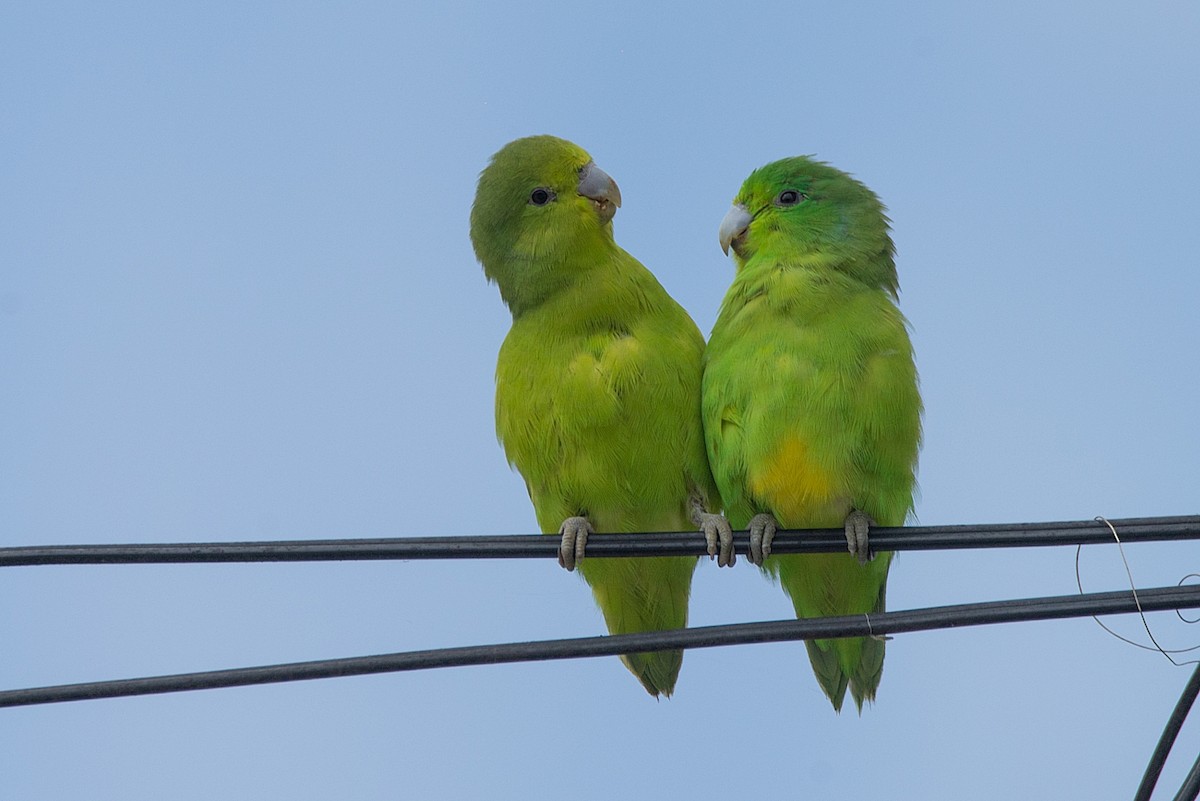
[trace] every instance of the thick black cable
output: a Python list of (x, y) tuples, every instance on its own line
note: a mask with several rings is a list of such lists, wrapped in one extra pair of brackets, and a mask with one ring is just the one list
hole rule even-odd
[(1200, 665), (1196, 666), (1165, 726), (1134, 797), (1134, 801), (1149, 801), (1155, 788), (1163, 767), (1181, 728), (1200, 692)]
[[(1138, 607), (1131, 591), (1122, 591), (965, 604), (865, 615), (724, 625), (633, 634), (449, 648), (132, 679), (0, 691), (0, 707), (17, 706), (274, 683), (461, 666), (594, 657), (679, 648), (698, 648), (807, 639), (885, 635), (966, 626), (1137, 612)], [(1200, 607), (1200, 584), (1140, 590), (1141, 609), (1147, 612)]]
[[(278, 562), (511, 558), (556, 558), (559, 538), (542, 535), (462, 536), (360, 539), (192, 543), (31, 546), (0, 548), (0, 566), (85, 564)], [(879, 528), (871, 529), (871, 546), (878, 551), (928, 550), (1051, 546), (1111, 543), (1114, 536), (1106, 524), (1092, 520), (1064, 522)], [(697, 532), (636, 534), (594, 534), (587, 539), (587, 557), (694, 556), (706, 554), (704, 540)], [(1200, 515), (1112, 520), (1123, 542), (1200, 540)], [(774, 539), (773, 554), (845, 552), (846, 541), (841, 529), (781, 530)], [(748, 550), (748, 533), (736, 532), (735, 551), (744, 555)]]
[(1179, 791), (1175, 796), (1174, 801), (1195, 801), (1200, 794), (1200, 756), (1198, 756)]

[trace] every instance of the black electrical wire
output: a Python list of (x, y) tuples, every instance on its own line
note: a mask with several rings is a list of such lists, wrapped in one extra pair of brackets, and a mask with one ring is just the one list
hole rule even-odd
[[(18, 706), (318, 679), (461, 666), (594, 657), (680, 648), (698, 648), (819, 638), (875, 636), (967, 626), (1137, 612), (1139, 607), (1131, 591), (1124, 591), (965, 604), (865, 615), (724, 625), (633, 634), (438, 649), (162, 676), (0, 691), (0, 707)], [(1200, 584), (1139, 590), (1140, 609), (1147, 612), (1200, 607)]]
[[(463, 536), (237, 542), (33, 546), (0, 548), (0, 567), (75, 564), (283, 562), (350, 560), (403, 560), (505, 558), (555, 558), (559, 538), (542, 535), (509, 536)], [(1090, 521), (879, 528), (871, 529), (871, 546), (878, 551), (931, 550), (1095, 544), (1114, 542), (1112, 532), (1104, 522)], [(635, 534), (594, 534), (587, 539), (587, 557), (694, 556), (706, 554), (704, 540), (697, 532)], [(1200, 540), (1200, 515), (1112, 520), (1123, 542)], [(774, 554), (843, 552), (847, 547), (842, 529), (780, 530), (771, 548)], [(735, 551), (744, 554), (748, 552), (748, 533), (736, 532)]]
[(1176, 795), (1174, 801), (1195, 801), (1200, 794), (1200, 756), (1198, 756), (1179, 791)]
[(1197, 665), (1170, 716), (1147, 767), (1142, 780), (1134, 797), (1134, 801), (1149, 801), (1167, 758), (1182, 726), (1200, 692), (1200, 665)]

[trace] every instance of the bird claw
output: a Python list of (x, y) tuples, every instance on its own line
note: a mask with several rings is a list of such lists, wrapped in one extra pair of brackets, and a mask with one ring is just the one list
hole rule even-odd
[(704, 535), (710, 560), (715, 557), (719, 567), (733, 566), (736, 562), (736, 554), (733, 547), (733, 535), (731, 527), (727, 520), (723, 515), (704, 512), (697, 512), (695, 521)]
[(723, 515), (706, 512), (704, 496), (694, 488), (690, 496), (690, 519), (703, 532), (710, 558), (716, 558), (719, 567), (732, 566), (736, 561), (736, 555), (733, 549), (733, 535), (731, 526)]
[(560, 528), (561, 540), (558, 555), (558, 564), (568, 571), (574, 571), (576, 565), (584, 560), (587, 536), (595, 532), (586, 517), (576, 516), (565, 519)]
[(853, 510), (847, 517), (845, 521), (845, 533), (849, 552), (857, 558), (860, 564), (865, 564), (874, 558), (869, 548), (869, 528), (874, 522), (866, 513), (860, 510)]
[(766, 557), (770, 555), (773, 540), (778, 528), (778, 524), (774, 516), (768, 513), (762, 513), (755, 515), (748, 523), (750, 546), (748, 557), (753, 564), (761, 567)]

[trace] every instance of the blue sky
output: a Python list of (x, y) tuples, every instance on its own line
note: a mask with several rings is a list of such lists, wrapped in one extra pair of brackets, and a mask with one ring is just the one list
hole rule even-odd
[[(535, 521), (519, 477), (508, 469), (492, 429), (493, 368), (509, 315), (472, 255), (466, 227), (476, 176), (496, 149), (517, 136), (548, 132), (579, 142), (622, 187), (616, 239), (650, 268), (707, 333), (733, 270), (716, 245), (717, 227), (744, 176), (774, 158), (811, 153), (857, 175), (884, 199), (894, 223), (904, 311), (912, 322), (926, 408), (919, 522), (936, 524), (1195, 514), (1200, 442), (1196, 421), (1199, 274), (1195, 238), (1200, 178), (1200, 11), (1193, 2), (929, 4), (704, 3), (669, 9), (640, 4), (214, 4), (187, 9), (159, 4), (6, 4), (0, 14), (0, 544), (531, 533)], [(675, 698), (655, 703), (614, 659), (457, 669), (0, 711), (0, 786), (11, 799), (651, 797), (1128, 798), (1188, 673), (1081, 620), (903, 635), (892, 641), (878, 703), (861, 715), (832, 713), (798, 643), (689, 652)], [(0, 687), (10, 688), (457, 645), (600, 634), (604, 627), (584, 584), (550, 562), (512, 562), (6, 568), (0, 576)], [(1073, 549), (902, 554), (892, 567), (890, 608), (1074, 592)], [(790, 603), (743, 561), (732, 572), (701, 564), (693, 589), (693, 625), (786, 618)], [(1197, 546), (1187, 543), (1127, 548), (1139, 585), (1170, 585), (1197, 568)], [(1113, 548), (1090, 548), (1082, 560), (1088, 590), (1121, 589), (1125, 573)], [(1200, 746), (1200, 726), (1191, 722), (1162, 781), (1169, 798)], [(1150, 618), (1164, 646), (1195, 645), (1198, 631), (1166, 613)], [(1140, 623), (1125, 617), (1110, 624), (1136, 638)]]

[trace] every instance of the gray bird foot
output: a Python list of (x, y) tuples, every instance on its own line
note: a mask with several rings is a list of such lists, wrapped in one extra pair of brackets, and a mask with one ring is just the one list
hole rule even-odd
[(849, 552), (856, 557), (862, 565), (874, 558), (869, 548), (869, 527), (875, 523), (866, 513), (860, 510), (853, 510), (847, 517), (845, 521), (845, 532)]
[(704, 498), (697, 490), (693, 489), (690, 496), (690, 516), (692, 521), (704, 535), (710, 560), (716, 556), (719, 567), (732, 566), (736, 561), (736, 555), (733, 549), (733, 535), (731, 526), (723, 515), (706, 512)]
[(770, 513), (760, 513), (752, 518), (748, 523), (750, 546), (748, 557), (753, 564), (761, 567), (766, 557), (770, 555), (773, 540), (778, 528), (778, 524), (775, 518)]
[(579, 516), (566, 518), (560, 527), (561, 541), (558, 554), (558, 563), (568, 571), (574, 571), (576, 565), (584, 559), (587, 537), (594, 531), (587, 518)]
[(697, 525), (704, 535), (710, 560), (715, 557), (719, 567), (733, 566), (736, 562), (736, 555), (733, 548), (733, 535), (731, 527), (726, 518), (722, 515), (699, 511), (693, 514), (693, 522)]

